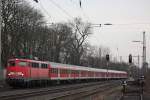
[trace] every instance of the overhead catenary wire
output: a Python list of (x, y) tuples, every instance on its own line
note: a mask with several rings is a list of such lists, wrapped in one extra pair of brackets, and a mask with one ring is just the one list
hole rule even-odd
[[(52, 20), (52, 19), (51, 15), (49, 13), (44, 7), (41, 1), (40, 0), (38, 1), (42, 10), (46, 13), (48, 17)], [(54, 21), (52, 21), (52, 22), (53, 22)]]
[[(58, 4), (52, 0), (48, 0), (50, 1), (58, 8), (69, 17), (72, 19), (74, 19), (74, 17), (72, 16), (64, 9)], [(77, 26), (79, 25), (73, 25), (77, 28), (79, 27)], [(78, 29), (79, 33), (81, 33), (79, 29)]]
[[(58, 4), (52, 0), (49, 0), (50, 2), (58, 8), (65, 14), (70, 18), (73, 19), (75, 18), (72, 16), (64, 9)], [(51, 17), (48, 13), (47, 10), (46, 11), (41, 3), (40, 4), (42, 8), (47, 14), (48, 15), (49, 15), (50, 19)], [(55, 56), (52, 57), (54, 57), (53, 60), (55, 59)], [(54, 41), (53, 44), (54, 46)], [(54, 37), (53, 38), (54, 40)]]
[[(135, 25), (134, 26), (138, 27), (140, 25), (150, 25), (150, 23), (112, 23), (114, 24), (110, 23), (101, 24), (95, 23), (91, 23), (92, 27), (96, 27), (109, 26), (129, 26), (127, 27), (131, 26)], [(138, 26), (136, 26), (136, 25), (137, 25)]]
[[(84, 12), (83, 5), (82, 5), (82, 7), (79, 6), (79, 3), (76, 3), (74, 0), (71, 0), (71, 2), (77, 6), (78, 10), (80, 10), (84, 17), (87, 19), (87, 22), (91, 22), (91, 20), (90, 19), (89, 16)], [(80, 1), (79, 1), (80, 2)], [(83, 3), (82, 4), (83, 4)]]
[(49, 0), (49, 1), (62, 11), (62, 12), (72, 19), (74, 19), (74, 17), (70, 14), (63, 8), (57, 3), (52, 0)]
[[(69, 17), (72, 19), (74, 19), (74, 17), (72, 16), (64, 9), (57, 3), (52, 0), (48, 0), (52, 3), (64, 13)], [(44, 8), (42, 4), (40, 2), (40, 4), (43, 9), (49, 16), (51, 19), (51, 17), (48, 13)], [(77, 24), (76, 27), (77, 28), (78, 28)], [(78, 30), (79, 32), (80, 34), (80, 30)]]
[[(63, 8), (57, 3), (53, 0), (48, 0), (59, 9), (66, 15), (70, 18), (72, 19), (76, 18), (74, 17)], [(49, 13), (44, 7), (40, 0), (38, 1), (40, 5), (42, 10), (47, 14), (50, 19), (52, 19), (51, 15), (49, 15)], [(89, 20), (90, 20), (89, 17), (86, 17), (88, 16), (84, 13), (83, 9), (81, 9), (83, 13), (84, 16)]]
[(81, 7), (80, 8), (82, 12), (84, 17), (88, 19), (86, 20), (90, 20), (88, 22), (90, 21), (91, 22), (90, 18), (89, 17), (84, 11), (83, 6)]
[(150, 25), (150, 23), (117, 23), (119, 24), (115, 23), (117, 24), (114, 23), (113, 25), (147, 25), (145, 24)]

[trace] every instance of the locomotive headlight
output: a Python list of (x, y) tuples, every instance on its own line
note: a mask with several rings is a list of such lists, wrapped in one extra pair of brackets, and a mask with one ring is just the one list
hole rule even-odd
[(8, 74), (9, 76), (12, 75), (23, 76), (25, 75), (21, 72), (9, 72)]
[(16, 75), (22, 76), (25, 75), (21, 72), (16, 72)]
[(10, 72), (8, 73), (9, 77), (10, 75), (14, 75), (16, 73), (14, 72)]

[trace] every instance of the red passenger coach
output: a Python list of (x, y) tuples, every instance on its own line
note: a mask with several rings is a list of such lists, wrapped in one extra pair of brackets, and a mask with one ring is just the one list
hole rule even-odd
[(34, 60), (26, 59), (10, 59), (8, 62), (7, 68), (6, 81), (9, 85), (14, 86), (29, 86), (39, 84), (41, 85), (42, 84), (46, 85), (53, 82), (59, 82), (59, 83), (63, 81), (73, 81), (73, 82), (77, 80), (83, 81), (86, 80), (93, 80), (112, 79), (120, 79), (127, 78), (127, 73), (123, 71), (110, 70), (102, 69), (92, 68), (81, 66), (71, 65), (67, 64), (63, 64), (51, 62), (47, 62)]

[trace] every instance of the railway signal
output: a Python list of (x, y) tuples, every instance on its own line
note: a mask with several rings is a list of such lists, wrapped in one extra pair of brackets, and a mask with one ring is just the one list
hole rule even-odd
[(107, 72), (106, 77), (107, 75), (107, 81), (108, 79), (108, 66), (110, 58), (109, 60), (109, 54), (106, 54), (107, 67)]
[(38, 0), (33, 0), (37, 3), (38, 3)]
[(109, 62), (110, 58), (109, 59), (109, 54), (107, 54), (106, 57), (107, 62)]
[(80, 7), (81, 9), (82, 5), (81, 0), (79, 1)]
[(132, 56), (133, 55), (129, 54), (129, 61), (130, 65), (132, 62)]

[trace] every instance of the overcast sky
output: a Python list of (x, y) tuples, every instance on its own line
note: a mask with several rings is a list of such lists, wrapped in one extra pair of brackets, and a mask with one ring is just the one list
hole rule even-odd
[[(80, 9), (79, 0), (39, 0), (39, 3), (36, 3), (31, 0), (30, 0), (31, 6), (32, 4), (35, 8), (40, 10), (44, 15), (48, 23), (66, 22), (69, 20), (73, 20), (74, 17), (80, 17), (85, 21), (87, 21), (94, 24), (101, 24), (110, 23), (114, 25), (108, 26), (104, 26), (103, 24), (101, 28), (97, 27), (93, 28), (93, 34), (88, 38), (88, 42), (92, 44), (92, 45), (103, 46), (110, 48), (112, 56), (117, 58), (118, 62), (120, 60), (120, 56), (122, 56), (123, 61), (127, 62), (128, 60), (128, 56), (131, 52), (132, 55), (138, 55), (138, 54), (142, 56), (142, 44), (140, 43), (135, 43), (131, 42), (134, 40), (138, 40), (142, 41), (143, 30), (144, 31), (146, 32), (147, 45), (146, 43), (147, 49), (147, 61), (150, 62), (150, 43), (150, 0), (81, 0), (82, 5)], [(137, 62), (137, 58), (134, 58), (134, 61)]]

